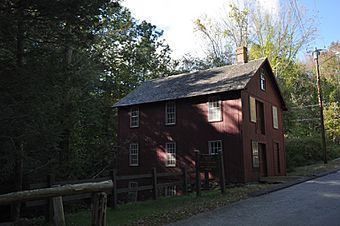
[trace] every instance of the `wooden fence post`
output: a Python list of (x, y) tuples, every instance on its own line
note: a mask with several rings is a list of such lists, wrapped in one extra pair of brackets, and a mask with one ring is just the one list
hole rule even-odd
[(158, 195), (157, 180), (157, 175), (156, 168), (153, 168), (152, 171), (152, 177), (153, 193), (153, 199), (156, 200)]
[(204, 188), (208, 190), (209, 188), (209, 171), (205, 170), (204, 171)]
[(92, 205), (91, 222), (91, 226), (106, 226), (106, 218), (107, 198), (107, 194), (104, 192), (100, 192), (98, 193), (94, 193), (92, 199)]
[[(45, 220), (48, 222), (52, 222), (53, 220), (53, 202), (52, 198), (49, 198), (47, 203), (46, 214)], [(53, 174), (49, 174), (47, 177), (47, 181), (48, 187), (52, 187), (54, 185), (55, 181), (55, 175)]]
[(199, 150), (195, 150), (195, 160), (196, 174), (196, 178), (195, 176), (196, 180), (195, 182), (196, 184), (196, 197), (200, 196), (201, 195), (200, 193), (201, 187), (200, 170), (200, 154)]
[(183, 193), (185, 196), (188, 192), (188, 185), (187, 174), (187, 170), (186, 168), (182, 168), (183, 185)]
[(112, 191), (112, 207), (114, 210), (117, 206), (117, 171), (114, 169), (113, 168), (112, 175), (113, 188)]
[(54, 217), (54, 225), (57, 226), (65, 226), (65, 219), (64, 215), (63, 204), (62, 197), (60, 196), (56, 197), (54, 197), (53, 200)]
[(220, 170), (220, 179), (221, 193), (224, 194), (225, 192), (225, 178), (224, 163), (223, 155), (222, 151), (219, 152), (220, 168), (219, 166)]

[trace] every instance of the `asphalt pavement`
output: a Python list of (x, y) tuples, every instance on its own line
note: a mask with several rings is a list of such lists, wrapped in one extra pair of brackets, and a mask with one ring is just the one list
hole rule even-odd
[(184, 220), (183, 220), (168, 225), (170, 226), (216, 226), (222, 225), (249, 226), (247, 225), (255, 226), (259, 225), (264, 226), (268, 225), (283, 226), (297, 225), (301, 226), (306, 225), (311, 226), (315, 225), (322, 226), (340, 226), (340, 171), (304, 182), (275, 192), (241, 201), (228, 206), (216, 209), (208, 212), (202, 213)]

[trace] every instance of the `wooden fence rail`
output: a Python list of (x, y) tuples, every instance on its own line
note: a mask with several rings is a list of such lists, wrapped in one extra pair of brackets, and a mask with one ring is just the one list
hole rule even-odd
[(111, 180), (107, 181), (93, 183), (89, 183), (77, 184), (58, 186), (59, 187), (45, 188), (23, 191), (8, 193), (9, 194), (0, 195), (0, 205), (8, 204), (15, 202), (22, 202), (32, 200), (44, 199), (54, 197), (72, 195), (83, 193), (91, 193), (105, 191), (109, 191), (113, 188), (113, 184)]
[[(0, 205), (7, 205), (11, 203), (19, 203), (26, 202), (26, 207), (35, 206), (39, 206), (46, 205), (46, 218), (50, 221), (54, 221), (57, 225), (61, 225), (64, 220), (62, 203), (66, 201), (80, 200), (92, 198), (92, 205), (96, 208), (92, 212), (92, 224), (97, 221), (97, 225), (105, 225), (106, 221), (103, 218), (103, 209), (106, 210), (107, 196), (102, 193), (111, 194), (110, 203), (112, 208), (116, 208), (118, 201), (117, 194), (142, 191), (151, 190), (153, 195), (153, 199), (157, 199), (159, 189), (167, 186), (178, 185), (182, 187), (183, 194), (187, 194), (188, 190), (188, 176), (189, 172), (185, 169), (177, 173), (158, 173), (154, 167), (150, 174), (130, 175), (117, 175), (117, 172), (113, 169), (111, 177), (107, 177), (92, 179), (65, 181), (54, 182), (54, 175), (50, 175), (45, 183), (30, 184), (29, 188), (34, 190), (27, 190), (0, 195)], [(150, 185), (143, 185), (135, 188), (123, 187), (118, 187), (119, 181), (140, 180), (146, 179), (150, 181)], [(159, 183), (161, 178), (171, 179), (171, 181), (166, 181)]]
[(5, 205), (11, 203), (23, 202), (31, 200), (36, 200), (49, 198), (53, 198), (53, 203), (54, 216), (53, 218), (55, 225), (65, 226), (65, 222), (62, 199), (62, 196), (73, 195), (83, 193), (93, 193), (92, 205), (93, 207), (91, 211), (92, 218), (91, 225), (96, 226), (106, 226), (106, 206), (107, 200), (105, 191), (110, 191), (113, 187), (113, 183), (111, 179), (107, 181), (93, 183), (71, 184), (53, 187), (49, 188), (45, 188), (30, 190), (16, 192), (0, 195), (0, 205)]

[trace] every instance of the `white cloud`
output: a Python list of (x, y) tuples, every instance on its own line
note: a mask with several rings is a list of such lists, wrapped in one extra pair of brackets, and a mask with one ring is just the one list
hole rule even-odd
[[(129, 8), (135, 18), (141, 20), (145, 20), (155, 25), (164, 31), (164, 37), (173, 52), (172, 56), (175, 58), (179, 58), (185, 54), (188, 53), (199, 56), (203, 54), (201, 48), (201, 44), (194, 33), (194, 20), (205, 14), (211, 18), (217, 18), (225, 14), (228, 4), (231, 2), (227, 0), (167, 0), (125, 0), (122, 4), (128, 8)], [(262, 8), (269, 12), (278, 11), (279, 7), (279, 0), (258, 0)]]

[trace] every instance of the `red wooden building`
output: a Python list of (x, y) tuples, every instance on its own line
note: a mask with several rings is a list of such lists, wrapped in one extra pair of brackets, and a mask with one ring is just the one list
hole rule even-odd
[(264, 58), (247, 62), (246, 48), (238, 48), (237, 65), (230, 65), (192, 73), (176, 75), (144, 82), (133, 91), (113, 106), (118, 108), (118, 118), (119, 122), (118, 133), (120, 152), (118, 171), (121, 175), (147, 173), (155, 166), (158, 172), (178, 171), (183, 167), (194, 168), (195, 149), (203, 153), (215, 154), (221, 150), (224, 156), (225, 176), (227, 182), (245, 182), (256, 181), (262, 176), (285, 175), (286, 171), (284, 146), (283, 113), (286, 107), (268, 60)]

